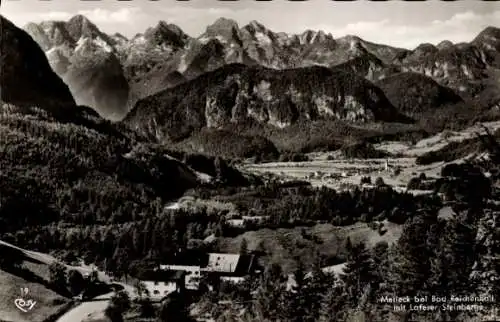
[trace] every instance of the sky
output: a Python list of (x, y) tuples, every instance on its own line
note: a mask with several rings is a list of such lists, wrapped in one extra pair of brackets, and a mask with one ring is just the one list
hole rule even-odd
[(135, 0), (129, 1), (107, 0), (96, 1), (74, 0), (3, 0), (0, 7), (0, 14), (21, 27), (30, 22), (39, 22), (45, 20), (66, 20), (77, 14), (83, 14), (98, 26), (103, 32), (112, 33), (119, 32), (127, 37), (131, 37), (155, 25), (161, 20), (178, 25), (189, 35), (198, 36), (219, 17), (235, 19), (241, 27), (254, 19), (275, 32), (300, 33), (308, 29), (326, 31), (336, 37), (348, 35), (356, 35), (368, 41), (412, 49), (422, 43), (436, 44), (443, 40), (449, 40), (456, 43), (470, 41), (482, 30), (488, 26), (500, 27), (500, 2), (491, 2), (476, 0), (461, 0), (452, 2), (433, 0), (421, 2), (408, 2), (396, 0), (381, 2), (362, 0), (347, 2), (339, 2), (328, 0), (312, 0), (301, 2), (278, 0), (262, 2), (253, 0), (228, 1), (206, 0), (177, 1), (173, 0)]

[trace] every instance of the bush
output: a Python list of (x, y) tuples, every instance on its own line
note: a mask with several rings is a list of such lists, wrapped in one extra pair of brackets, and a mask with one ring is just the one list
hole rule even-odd
[(361, 176), (360, 183), (361, 184), (370, 184), (372, 183), (371, 178), (370, 176), (363, 176), (362, 178)]
[(421, 179), (416, 177), (412, 177), (414, 178), (411, 178), (407, 185), (407, 189), (410, 190), (420, 190), (421, 183)]
[(309, 157), (306, 154), (302, 153), (295, 153), (285, 152), (280, 155), (279, 160), (281, 162), (305, 162), (310, 161)]
[(361, 159), (376, 158), (385, 158), (390, 155), (383, 151), (378, 150), (374, 148), (371, 144), (365, 142), (359, 143), (342, 147), (341, 151), (345, 158), (357, 158)]
[(387, 185), (385, 183), (383, 179), (384, 178), (378, 177), (375, 182), (375, 185), (378, 187), (382, 187)]

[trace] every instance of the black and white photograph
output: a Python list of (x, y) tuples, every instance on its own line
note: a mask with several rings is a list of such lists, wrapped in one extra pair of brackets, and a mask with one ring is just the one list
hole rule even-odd
[(463, 0), (459, 1), (343, 1), (321, 0), (298, 1), (138, 0), (2, 0), (0, 6), (0, 322), (465, 322), (500, 321), (500, 1)]

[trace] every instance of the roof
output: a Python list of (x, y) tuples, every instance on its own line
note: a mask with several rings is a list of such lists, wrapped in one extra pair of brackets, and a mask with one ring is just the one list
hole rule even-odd
[(240, 254), (235, 254), (213, 253), (209, 253), (208, 265), (205, 268), (205, 270), (210, 271), (225, 272), (229, 272), (231, 273), (235, 271), (238, 264), (240, 258)]
[(254, 255), (245, 255), (222, 253), (206, 253), (187, 251), (185, 251), (175, 256), (165, 259), (165, 262), (161, 265), (197, 266), (201, 268), (201, 270), (211, 272), (217, 272), (239, 276), (245, 275), (251, 272), (252, 268), (255, 264)]
[(208, 255), (200, 251), (192, 250), (185, 250), (180, 252), (173, 256), (163, 259), (163, 265), (171, 265), (192, 266), (199, 266), (203, 267), (207, 265), (208, 261)]
[(157, 270), (146, 270), (148, 271), (143, 271), (139, 273), (136, 277), (141, 280), (144, 281), (148, 281), (169, 282), (183, 280), (185, 276), (186, 273), (183, 271), (177, 271)]
[(251, 272), (254, 268), (256, 264), (255, 257), (255, 255), (243, 255), (239, 257), (241, 258), (240, 259), (234, 273), (238, 275), (245, 275), (251, 273)]
[(216, 272), (225, 273), (225, 275), (236, 276), (242, 276), (246, 275), (250, 273), (255, 264), (254, 257), (256, 256), (252, 255), (226, 254), (221, 253), (209, 253), (209, 264), (203, 270), (211, 272)]

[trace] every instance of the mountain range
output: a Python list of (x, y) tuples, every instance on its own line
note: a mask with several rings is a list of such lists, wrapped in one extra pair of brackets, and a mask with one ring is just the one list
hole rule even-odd
[[(454, 127), (454, 121), (464, 125), (500, 109), (500, 29), (489, 26), (470, 42), (454, 44), (445, 40), (437, 45), (422, 44), (411, 50), (373, 43), (352, 35), (336, 38), (322, 31), (307, 30), (298, 35), (272, 31), (255, 20), (242, 27), (231, 19), (219, 18), (198, 37), (189, 36), (177, 26), (163, 21), (130, 39), (120, 34), (107, 35), (83, 15), (78, 15), (66, 21), (49, 21), (28, 24), (23, 28), (43, 50), (51, 67), (67, 85), (77, 105), (93, 107), (103, 118), (116, 121), (156, 143), (168, 144), (191, 151), (221, 155), (218, 145), (227, 146), (224, 155), (234, 157), (234, 151), (241, 151), (242, 156), (248, 156), (261, 149), (275, 155), (277, 150), (292, 150), (309, 151), (311, 146), (335, 146), (346, 137), (371, 123), (414, 124), (406, 129), (431, 132)], [(290, 137), (302, 138), (290, 143)], [(234, 143), (246, 145), (236, 148)], [(297, 141), (304, 143), (295, 148)]]
[(322, 31), (307, 30), (300, 34), (289, 34), (271, 31), (255, 20), (242, 27), (232, 20), (220, 17), (198, 37), (189, 36), (177, 26), (164, 21), (129, 39), (120, 34), (108, 35), (100, 31), (98, 27), (81, 14), (66, 21), (48, 21), (37, 24), (31, 23), (24, 28), (46, 53), (53, 68), (69, 86), (78, 103), (94, 107), (103, 116), (114, 119), (122, 119), (138, 100), (197, 77), (202, 74), (233, 63), (243, 64), (250, 67), (258, 66), (276, 70), (292, 69), (316, 66), (349, 71), (374, 83), (391, 75), (408, 72), (420, 74), (442, 86), (448, 87), (462, 97), (473, 98), (487, 89), (487, 85), (498, 81), (500, 34), (500, 28), (488, 27), (469, 43), (454, 44), (446, 40), (437, 45), (423, 44), (412, 50), (373, 43), (352, 35), (336, 38)]

